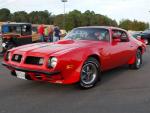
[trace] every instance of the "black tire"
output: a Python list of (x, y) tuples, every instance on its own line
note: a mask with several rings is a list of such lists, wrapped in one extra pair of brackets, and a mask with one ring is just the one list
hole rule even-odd
[(136, 53), (136, 60), (134, 64), (130, 64), (130, 66), (129, 64), (130, 68), (135, 69), (140, 69), (142, 64), (142, 54), (141, 50), (138, 49)]
[(90, 58), (86, 61), (85, 62), (81, 70), (80, 75), (80, 80), (79, 84), (80, 88), (84, 89), (88, 89), (94, 87), (98, 81), (99, 80), (101, 79), (100, 66), (99, 62), (94, 58), (90, 57), (92, 58)]

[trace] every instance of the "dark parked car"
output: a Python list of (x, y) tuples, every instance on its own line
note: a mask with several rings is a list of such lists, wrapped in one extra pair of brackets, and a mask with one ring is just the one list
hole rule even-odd
[(2, 23), (1, 29), (1, 33), (2, 33), (0, 37), (2, 38), (0, 38), (1, 40), (1, 47), (2, 45), (1, 53), (5, 53), (8, 50), (14, 47), (16, 47), (22, 45), (28, 44), (39, 41), (39, 37), (37, 33), (33, 33), (32, 30), (33, 28), (31, 23), (4, 23), (3, 25)]
[(149, 45), (150, 43), (150, 29), (148, 29), (144, 31), (140, 34), (143, 39), (147, 39)]
[(132, 37), (138, 40), (147, 45), (148, 43), (148, 39), (143, 37), (142, 34), (142, 32), (135, 32), (131, 33)]

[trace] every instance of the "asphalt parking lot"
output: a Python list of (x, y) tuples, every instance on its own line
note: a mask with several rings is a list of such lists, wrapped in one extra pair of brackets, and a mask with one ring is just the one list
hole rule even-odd
[(142, 67), (140, 70), (131, 70), (126, 66), (120, 67), (107, 72), (103, 72), (102, 82), (95, 87), (89, 90), (80, 90), (74, 85), (59, 85), (46, 83), (42, 83), (30, 81), (21, 80), (10, 75), (9, 71), (4, 68), (4, 67), (0, 65), (0, 113), (150, 113), (150, 46), (143, 58), (144, 59)]

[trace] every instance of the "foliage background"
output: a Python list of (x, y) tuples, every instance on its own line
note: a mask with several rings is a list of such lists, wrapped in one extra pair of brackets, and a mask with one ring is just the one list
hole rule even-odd
[[(149, 24), (147, 23), (135, 20), (124, 19), (122, 20), (118, 23), (114, 20), (104, 15), (98, 14), (97, 15), (94, 11), (90, 11), (88, 10), (82, 13), (81, 11), (75, 10), (71, 11), (68, 13), (64, 15), (65, 14), (53, 15), (48, 11), (47, 10), (43, 11), (33, 11), (29, 13), (28, 13), (24, 11), (20, 11), (12, 13), (11, 13), (9, 9), (3, 8), (4, 9), (0, 9), (0, 22), (5, 22), (9, 21), (16, 22), (28, 22), (34, 24), (46, 24), (57, 25), (61, 27), (59, 28), (63, 28), (67, 30), (67, 31), (70, 30), (75, 27), (84, 26), (100, 26), (98, 25), (105, 26), (115, 26), (123, 28), (127, 30), (131, 30), (142, 31), (148, 28), (149, 26)], [(65, 24), (64, 21), (64, 16), (65, 18)]]

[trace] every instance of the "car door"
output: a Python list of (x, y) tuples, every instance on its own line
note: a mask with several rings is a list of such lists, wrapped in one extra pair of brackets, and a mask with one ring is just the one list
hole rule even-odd
[(102, 70), (106, 70), (114, 68), (124, 64), (127, 64), (130, 58), (131, 59), (132, 57), (134, 52), (132, 51), (134, 51), (134, 47), (132, 46), (127, 33), (126, 32), (119, 29), (111, 29), (110, 28), (108, 36), (107, 34), (105, 38), (106, 39), (103, 47), (104, 48), (100, 48), (99, 52), (101, 55), (101, 62)]
[(112, 41), (111, 46), (111, 50), (110, 52), (113, 65), (113, 67), (115, 67), (125, 64), (127, 64), (129, 60), (133, 55), (131, 54), (133, 54), (132, 50), (132, 46), (129, 39), (128, 35), (125, 31), (118, 29), (112, 29), (112, 36), (111, 34)]
[[(101, 46), (103, 45), (103, 48), (99, 48), (102, 50), (99, 50), (99, 52), (101, 55), (101, 67), (103, 71), (106, 70), (111, 69), (115, 67), (119, 66), (122, 61), (121, 62), (123, 55), (121, 54), (123, 51), (123, 50), (120, 43), (119, 38), (117, 42), (117, 38), (116, 37), (116, 42), (113, 42), (112, 39), (112, 31), (109, 29), (109, 31), (105, 38), (103, 39), (105, 39), (103, 43), (105, 44), (101, 44), (100, 42)], [(118, 30), (116, 31), (117, 30), (113, 31), (114, 35), (115, 33), (117, 37), (119, 34)]]

